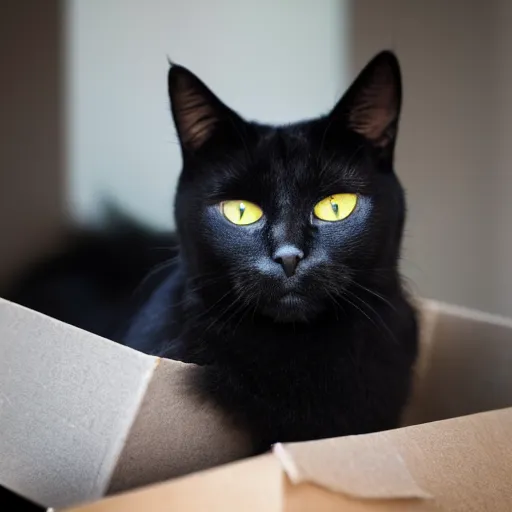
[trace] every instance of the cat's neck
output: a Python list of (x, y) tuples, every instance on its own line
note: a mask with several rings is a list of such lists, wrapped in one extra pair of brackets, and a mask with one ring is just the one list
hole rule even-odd
[[(167, 276), (152, 294), (151, 298), (137, 316), (138, 322), (134, 322), (130, 339), (149, 339), (148, 344), (151, 348), (138, 346), (139, 342), (129, 343), (137, 348), (164, 356), (204, 364), (209, 364), (225, 360), (241, 365), (257, 365), (263, 368), (271, 361), (281, 361), (285, 364), (301, 357), (322, 357), (332, 338), (336, 340), (336, 351), (344, 350), (352, 344), (361, 325), (387, 337), (390, 318), (405, 300), (397, 277), (371, 282), (360, 283), (351, 290), (347, 300), (339, 299), (336, 304), (327, 304), (324, 312), (307, 322), (284, 323), (263, 315), (252, 305), (247, 305), (238, 299), (227, 283), (214, 282), (208, 286), (202, 285), (199, 279), (190, 276), (182, 261), (177, 261), (173, 268), (164, 272)], [(317, 354), (318, 347), (322, 347), (322, 351)], [(155, 324), (156, 316), (161, 320)], [(151, 326), (151, 334), (146, 332)]]
[(228, 295), (218, 303), (203, 301), (198, 297), (186, 299), (180, 335), (188, 358), (192, 361), (202, 364), (208, 364), (226, 361), (230, 363), (265, 366), (269, 360), (287, 362), (291, 360), (312, 357), (319, 358), (328, 353), (325, 348), (331, 345), (334, 339), (337, 352), (350, 350), (357, 336), (357, 331), (362, 326), (382, 332), (382, 336), (388, 336), (388, 316), (394, 315), (397, 301), (404, 299), (396, 290), (387, 289), (359, 295), (348, 302), (328, 305), (323, 313), (308, 322), (283, 323), (262, 315), (249, 307), (243, 306)]

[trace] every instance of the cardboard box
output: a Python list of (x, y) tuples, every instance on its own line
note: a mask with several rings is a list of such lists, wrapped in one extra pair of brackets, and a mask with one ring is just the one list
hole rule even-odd
[(61, 507), (97, 499), (108, 493), (167, 479), (241, 458), (249, 453), (249, 447), (242, 434), (235, 431), (212, 405), (201, 400), (194, 391), (189, 381), (193, 373), (201, 368), (145, 355), (0, 299), (0, 485), (47, 507)]
[[(512, 407), (512, 380), (512, 320), (429, 301), (421, 301), (422, 354), (417, 367), (417, 385), (405, 418), (407, 427), (376, 434), (278, 446), (272, 455), (254, 458), (107, 499), (76, 509), (84, 512), (162, 510), (440, 510), (512, 510)], [(59, 508), (94, 501), (104, 495), (179, 476), (242, 458), (248, 454), (248, 444), (242, 433), (236, 431), (213, 405), (199, 399), (188, 379), (201, 368), (147, 356), (4, 301), (0, 305), (0, 484), (42, 505)]]

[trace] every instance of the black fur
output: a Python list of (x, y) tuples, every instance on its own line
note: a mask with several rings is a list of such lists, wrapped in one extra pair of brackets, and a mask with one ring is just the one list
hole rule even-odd
[(54, 252), (33, 262), (20, 277), (6, 286), (1, 295), (7, 299), (67, 323), (112, 340), (125, 320), (145, 298), (158, 274), (155, 270), (169, 261), (177, 253), (175, 237), (169, 233), (157, 231), (140, 224), (109, 206), (104, 216), (102, 225), (95, 228), (85, 228), (69, 227), (61, 244)]
[[(408, 396), (417, 348), (417, 318), (402, 288), (398, 267), (405, 214), (404, 194), (392, 166), (401, 102), (401, 82), (398, 62), (392, 53), (383, 52), (370, 62), (331, 113), (317, 119), (280, 127), (247, 122), (223, 104), (200, 80), (182, 66), (170, 65), (169, 83), (172, 111), (182, 146), (183, 166), (176, 197), (175, 212), (179, 250), (171, 260), (166, 252), (152, 252), (150, 247), (171, 246), (173, 241), (162, 235), (125, 231), (120, 236), (95, 234), (84, 244), (78, 244), (50, 268), (28, 281), (21, 296), (34, 298), (33, 285), (39, 281), (39, 296), (25, 304), (68, 322), (112, 338), (145, 352), (196, 363), (206, 367), (200, 389), (252, 434), (255, 453), (267, 449), (275, 441), (293, 441), (370, 432), (397, 427)], [(344, 192), (358, 193), (359, 201), (354, 213), (344, 221), (332, 223), (320, 221), (311, 214), (315, 203), (329, 195)], [(256, 202), (264, 211), (263, 219), (250, 226), (235, 226), (223, 217), (218, 204), (231, 198)], [(293, 276), (288, 277), (275, 255), (285, 247), (303, 255)], [(128, 307), (124, 302), (150, 267), (165, 260), (166, 264), (146, 280), (142, 291)], [(47, 306), (57, 282), (67, 284), (53, 309)], [(72, 294), (83, 299), (71, 312)]]
[[(181, 253), (154, 295), (136, 317), (124, 340), (127, 344), (144, 351), (206, 366), (202, 389), (252, 434), (256, 451), (267, 449), (272, 443), (369, 432), (396, 427), (409, 393), (412, 366), (417, 352), (416, 316), (402, 289), (398, 267), (405, 212), (404, 193), (393, 171), (393, 153), (401, 100), (400, 72), (395, 56), (385, 51), (372, 61), (329, 115), (310, 121), (278, 127), (247, 122), (220, 102), (198, 78), (182, 67), (172, 66), (169, 73), (169, 89), (173, 113), (182, 145), (183, 167), (176, 198), (175, 213)], [(326, 196), (342, 192), (358, 193), (359, 202), (354, 213), (343, 221), (328, 224), (311, 216), (314, 204)], [(224, 218), (218, 204), (229, 199), (244, 199), (260, 205), (264, 212), (263, 219), (249, 226), (235, 226)], [(297, 248), (305, 254), (292, 278), (286, 276), (274, 253), (284, 246)]]

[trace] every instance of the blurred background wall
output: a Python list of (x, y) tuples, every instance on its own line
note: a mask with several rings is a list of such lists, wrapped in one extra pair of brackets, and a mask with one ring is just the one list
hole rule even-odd
[(512, 4), (506, 0), (434, 0), (413, 2), (409, 0), (288, 0), (255, 2), (231, 0), (144, 0), (3, 0), (0, 19), (1, 55), (0, 109), (0, 280), (12, 275), (34, 256), (54, 243), (67, 213), (80, 222), (94, 221), (99, 202), (107, 195), (137, 216), (159, 226), (171, 226), (171, 202), (180, 161), (166, 95), (166, 56), (193, 69), (228, 103), (249, 118), (265, 121), (288, 121), (316, 115), (329, 109), (364, 63), (379, 50), (389, 47), (397, 52), (403, 67), (405, 96), (396, 167), (408, 193), (410, 210), (405, 241), (404, 271), (413, 290), (422, 295), (512, 316), (512, 176), (509, 170), (512, 153)]
[(493, 293), (492, 308), (512, 316), (512, 3), (506, 0), (502, 0), (497, 3), (493, 36), (493, 46), (491, 55), (494, 73), (486, 85), (487, 90), (483, 92), (481, 102), (489, 104), (495, 115), (489, 126), (495, 146), (493, 154), (486, 169), (492, 169), (494, 180), (490, 199), (494, 207), (492, 221), (487, 223), (487, 227), (493, 234), (491, 243), (487, 249), (491, 257), (482, 262), (482, 271), (489, 269), (493, 278), (490, 284)]
[(179, 148), (172, 123), (167, 95), (167, 57), (188, 67), (206, 82), (224, 101), (247, 117), (264, 121), (285, 122), (315, 115), (328, 109), (342, 92), (348, 59), (345, 23), (348, 19), (344, 0), (260, 0), (256, 2), (233, 0), (68, 0), (65, 19), (67, 57), (66, 64), (69, 92), (67, 105), (70, 155), (68, 163), (70, 182), (69, 192), (74, 214), (84, 219), (93, 219), (102, 194), (111, 194), (124, 206), (147, 220), (166, 226), (171, 222), (171, 206), (175, 184), (181, 165)]
[(394, 48), (400, 58), (403, 69), (405, 89), (404, 107), (398, 146), (396, 168), (407, 190), (410, 210), (405, 242), (404, 271), (415, 290), (426, 296), (512, 316), (512, 204), (510, 200), (512, 193), (512, 73), (512, 4), (507, 0), (482, 1), (478, 0), (434, 0), (413, 2), (406, 0), (358, 0), (352, 3), (351, 30), (351, 54), (354, 72), (374, 53), (384, 47)]
[[(358, 0), (353, 3), (351, 51), (354, 72), (374, 53), (384, 47), (393, 47), (399, 56), (403, 69), (404, 89), (403, 114), (398, 141), (396, 168), (407, 191), (410, 211), (405, 240), (404, 270), (415, 290), (426, 296), (494, 311), (501, 309), (494, 299), (493, 273), (497, 270), (493, 260), (497, 248), (494, 237), (497, 231), (494, 191), (497, 170), (494, 158), (497, 119), (496, 98), (493, 88), (494, 77), (501, 64), (494, 59), (498, 1), (433, 0), (425, 1), (394, 0)], [(500, 310), (512, 314), (512, 304)], [(512, 181), (502, 184), (512, 190)]]
[(34, 255), (47, 251), (56, 243), (62, 223), (67, 175), (64, 166), (64, 83), (62, 79), (63, 53), (61, 3), (57, 0), (2, 0), (0, 10), (0, 282), (7, 280), (12, 274), (31, 261)]

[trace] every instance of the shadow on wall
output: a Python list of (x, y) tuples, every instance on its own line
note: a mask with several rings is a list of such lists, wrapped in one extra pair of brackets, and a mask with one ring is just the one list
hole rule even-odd
[(7, 281), (36, 255), (45, 251), (54, 245), (62, 226), (64, 206), (63, 131), (62, 37), (61, 16), (61, 2), (57, 0), (2, 0), (0, 21), (0, 273), (0, 283)]
[[(414, 289), (427, 297), (512, 316), (512, 229), (504, 229), (511, 221), (512, 173), (508, 172), (511, 160), (506, 151), (500, 153), (498, 144), (512, 129), (506, 106), (512, 103), (511, 74), (506, 76), (511, 49), (512, 8), (508, 0), (473, 1), (469, 3), (464, 0), (413, 2), (409, 0), (358, 0), (353, 3), (351, 24), (353, 73), (376, 51), (386, 47), (394, 49), (400, 58), (404, 83), (404, 103), (397, 149), (396, 170), (408, 193), (409, 213), (406, 230), (403, 268)], [(509, 136), (506, 147), (510, 148), (512, 140)]]

